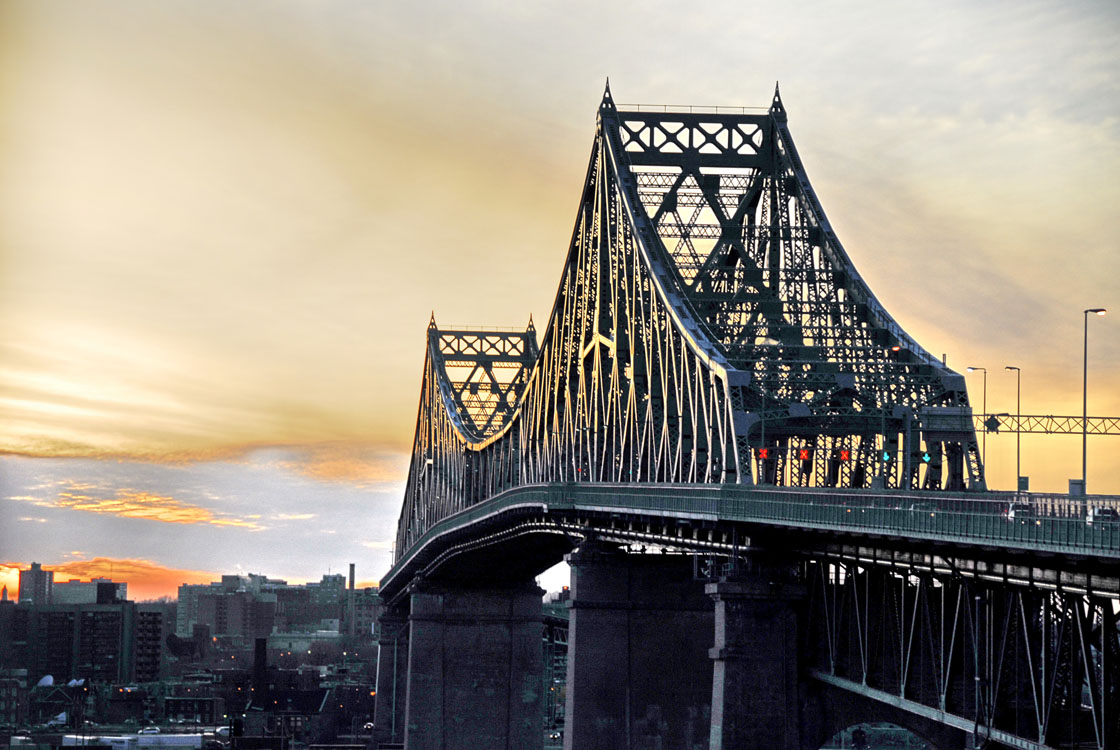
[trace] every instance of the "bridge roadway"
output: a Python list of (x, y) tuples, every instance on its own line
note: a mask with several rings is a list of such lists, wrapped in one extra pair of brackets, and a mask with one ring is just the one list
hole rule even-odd
[[(1120, 515), (1120, 496), (1095, 495), (1077, 498), (1066, 495), (1010, 492), (966, 493), (855, 490), (727, 485), (632, 485), (577, 483), (556, 483), (518, 487), (437, 522), (414, 544), (381, 581), (382, 595), (392, 598), (400, 581), (434, 573), (449, 557), (467, 548), (456, 540), (460, 535), (475, 540), (469, 547), (493, 543), (495, 535), (548, 532), (578, 537), (591, 533), (621, 541), (645, 542), (695, 551), (714, 550), (726, 555), (734, 546), (749, 547), (747, 535), (735, 542), (734, 525), (751, 525), (743, 531), (763, 540), (768, 532), (797, 532), (804, 538), (798, 546), (813, 550), (812, 531), (872, 543), (903, 542), (910, 551), (921, 541), (932, 551), (953, 549), (952, 557), (992, 557), (1011, 558), (1065, 555), (1066, 584), (1105, 592), (1117, 589), (1116, 575), (1107, 575), (1092, 587), (1093, 575), (1069, 572), (1110, 570), (1120, 559), (1120, 522), (1087, 523), (1083, 508), (1112, 508)], [(1010, 506), (1024, 504), (1030, 509), (1009, 519)], [(653, 530), (655, 521), (670, 521), (668, 528)]]
[[(1120, 497), (999, 492), (963, 493), (712, 485), (639, 485), (557, 483), (514, 488), (437, 522), (402, 555), (380, 586), (390, 610), (381, 648), (409, 654), (378, 679), (401, 687), (395, 710), (386, 706), (398, 688), (379, 692), (379, 726), (413, 727), (431, 718), (404, 690), (417, 691), (425, 668), (424, 625), (437, 630), (438, 689), (445, 715), (465, 710), (454, 694), (455, 650), (488, 650), (479, 643), (494, 640), (503, 662), (518, 629), (540, 630), (532, 612), (540, 592), (525, 584), (564, 556), (573, 566), (567, 726), (570, 748), (647, 747), (639, 735), (671, 747), (738, 747), (736, 736), (770, 736), (776, 747), (810, 749), (856, 721), (888, 721), (909, 728), (943, 750), (986, 742), (1035, 750), (1052, 747), (1116, 747), (1106, 734), (1115, 722), (1115, 668), (1104, 664), (1114, 653), (1117, 601), (1120, 596), (1120, 522), (1086, 523), (1086, 508), (1120, 508)], [(1082, 679), (1097, 703), (1065, 719), (1059, 680), (1069, 679), (1068, 692)], [(484, 653), (463, 669), (476, 690)], [(698, 740), (722, 720), (723, 744)], [(482, 606), (466, 592), (482, 581)], [(485, 637), (464, 625), (484, 621)], [(415, 730), (409, 747), (428, 747)], [(517, 684), (517, 675), (501, 671), (501, 682)]]

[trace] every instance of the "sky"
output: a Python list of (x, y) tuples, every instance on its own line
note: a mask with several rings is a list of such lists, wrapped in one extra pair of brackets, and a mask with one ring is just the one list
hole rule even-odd
[[(778, 80), (794, 138), (817, 193), (849, 255), (885, 307), (923, 346), (956, 368), (987, 367), (988, 412), (1016, 412), (1014, 365), (1022, 368), (1022, 414), (1080, 415), (1084, 308), (1107, 307), (1116, 314), (1089, 320), (1089, 413), (1120, 414), (1120, 6), (1113, 2), (713, 2), (690, 8), (662, 2), (386, 2), (363, 0), (4, 1), (0, 9), (0, 580), (14, 596), (17, 569), (35, 561), (57, 570), (56, 580), (103, 575), (127, 581), (133, 599), (173, 595), (177, 585), (241, 571), (306, 582), (356, 563), (359, 581), (374, 582), (388, 569), (415, 422), (427, 323), (432, 312), (441, 325), (518, 326), (548, 318), (565, 258), (605, 79), (618, 103), (767, 106)], [(1060, 492), (1080, 473), (1081, 436), (1022, 436), (1022, 466), (1034, 490)], [(1089, 440), (1089, 491), (1120, 494), (1120, 436)], [(1015, 437), (1002, 434), (987, 439), (989, 485), (1010, 489), (1015, 473)], [(982, 375), (968, 375), (973, 404), (982, 407)]]

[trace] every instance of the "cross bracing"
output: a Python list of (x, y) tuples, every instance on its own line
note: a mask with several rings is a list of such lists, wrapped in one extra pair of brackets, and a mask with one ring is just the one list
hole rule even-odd
[(982, 490), (985, 480), (964, 379), (922, 348), (882, 307), (851, 262), (828, 222), (797, 154), (777, 91), (768, 112), (752, 114), (625, 111), (616, 107), (608, 89), (604, 96), (569, 250), (553, 310), (537, 348), (535, 330), (502, 333), (430, 328), (413, 455), (396, 547), (398, 557), (434, 522), (515, 486), (548, 482), (698, 483), (816, 487)]
[[(991, 432), (1050, 434), (1079, 434), (1084, 433), (1090, 435), (1120, 435), (1120, 417), (1094, 417), (1042, 415), (1011, 415), (1004, 413), (992, 415), (974, 415), (976, 429)], [(996, 421), (991, 424), (986, 423), (991, 419)]]

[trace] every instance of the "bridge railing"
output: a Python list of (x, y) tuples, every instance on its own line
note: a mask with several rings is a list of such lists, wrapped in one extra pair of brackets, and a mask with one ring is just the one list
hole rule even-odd
[[(1120, 557), (1120, 497), (1051, 495), (1020, 493), (948, 494), (941, 492), (879, 492), (757, 487), (749, 488), (733, 485), (703, 487), (687, 485), (663, 487), (577, 485), (578, 507), (591, 509), (609, 497), (614, 499), (603, 510), (640, 510), (662, 515), (690, 516), (732, 521), (775, 523), (784, 526), (871, 533), (981, 544), (994, 542), (1002, 546), (1029, 545), (1031, 549), (1094, 554), (1102, 552)], [(1114, 515), (1088, 515), (1087, 509), (1109, 508)]]

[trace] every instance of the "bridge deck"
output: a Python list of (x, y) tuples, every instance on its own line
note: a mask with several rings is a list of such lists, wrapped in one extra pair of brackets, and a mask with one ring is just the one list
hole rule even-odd
[[(910, 539), (968, 547), (1073, 556), (1120, 563), (1120, 521), (1086, 523), (1081, 497), (1019, 493), (950, 494), (942, 492), (865, 491), (758, 487), (735, 485), (613, 485), (578, 483), (557, 483), (516, 488), (437, 522), (419, 539), (386, 577), (386, 582), (406, 568), (438, 537), (517, 509), (546, 514), (581, 511), (709, 522), (741, 522), (793, 529)], [(1120, 498), (1113, 496), (1086, 496), (1087, 506), (1120, 508)], [(1017, 513), (1007, 513), (1014, 502)]]

